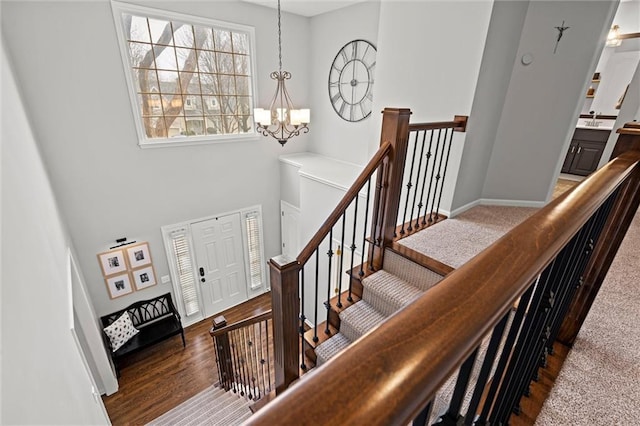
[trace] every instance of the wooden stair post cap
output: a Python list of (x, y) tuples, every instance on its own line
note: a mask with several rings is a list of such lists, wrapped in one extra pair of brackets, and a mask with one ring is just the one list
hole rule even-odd
[(226, 326), (227, 324), (226, 318), (222, 315), (219, 315), (213, 319), (213, 328), (216, 329)]

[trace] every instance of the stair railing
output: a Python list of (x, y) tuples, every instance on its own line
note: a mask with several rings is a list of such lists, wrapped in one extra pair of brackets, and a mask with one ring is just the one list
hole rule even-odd
[(398, 225), (396, 229), (396, 239), (403, 238), (421, 230), (446, 218), (440, 211), (443, 192), (455, 132), (465, 132), (468, 116), (455, 116), (454, 121), (417, 124), (410, 124), (409, 131), (406, 165), (402, 186), (402, 191), (398, 214)]
[(213, 328), (209, 331), (214, 344), (219, 381), (219, 386), (227, 391), (232, 391), (250, 400), (256, 401), (272, 392), (274, 388), (273, 353), (272, 318), (272, 311), (269, 310), (233, 324), (228, 325), (224, 316), (218, 316), (213, 321)]
[[(439, 417), (440, 424), (508, 424), (511, 414), (519, 412), (521, 396), (528, 394), (531, 380), (537, 378), (539, 367), (544, 364), (556, 338), (569, 344), (574, 340), (640, 204), (640, 128), (634, 123), (622, 129), (611, 161), (576, 187), (557, 198), (443, 280), (415, 301), (361, 338), (250, 419), (247, 424), (405, 424), (424, 425)], [(438, 391), (449, 383), (452, 390), (443, 397)]]
[[(310, 340), (315, 343), (332, 334), (331, 320), (336, 311), (360, 296), (355, 286), (363, 276), (381, 268), (384, 251), (397, 237), (396, 230), (410, 132), (438, 131), (438, 157), (441, 164), (452, 130), (464, 130), (466, 117), (456, 117), (455, 121), (417, 125), (409, 125), (410, 110), (388, 108), (383, 111), (383, 117), (380, 147), (318, 231), (295, 259), (278, 256), (270, 260), (272, 306), (274, 313), (274, 328), (276, 392), (280, 393), (299, 377), (299, 371), (307, 368), (304, 354), (306, 329), (310, 329)], [(442, 186), (435, 183), (429, 197), (441, 194)], [(444, 166), (438, 165), (437, 180), (444, 179)], [(337, 257), (337, 248), (341, 249), (342, 255)], [(420, 182), (425, 181), (423, 173)]]

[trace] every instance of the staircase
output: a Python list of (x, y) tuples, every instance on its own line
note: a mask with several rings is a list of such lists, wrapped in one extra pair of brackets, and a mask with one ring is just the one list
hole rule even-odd
[(147, 425), (150, 426), (194, 426), (198, 425), (219, 426), (229, 426), (240, 425), (251, 416), (252, 412), (249, 407), (253, 402), (233, 392), (228, 392), (223, 388), (213, 386), (196, 395), (184, 403), (154, 420)]
[[(362, 279), (362, 299), (338, 313), (339, 319), (339, 332), (315, 347), (316, 365), (320, 366), (336, 355), (364, 334), (382, 322), (388, 317), (417, 298), (424, 292), (438, 283), (444, 277), (407, 259), (390, 249), (386, 249), (382, 269)], [(313, 345), (312, 341), (308, 344)]]

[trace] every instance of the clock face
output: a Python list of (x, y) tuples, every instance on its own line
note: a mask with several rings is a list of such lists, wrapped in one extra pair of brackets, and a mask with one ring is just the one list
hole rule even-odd
[(371, 115), (373, 94), (374, 72), (376, 61), (376, 48), (370, 43), (364, 40), (355, 40), (348, 43), (338, 52), (331, 66), (328, 83), (330, 100), (335, 111), (343, 119), (352, 122), (360, 121)]

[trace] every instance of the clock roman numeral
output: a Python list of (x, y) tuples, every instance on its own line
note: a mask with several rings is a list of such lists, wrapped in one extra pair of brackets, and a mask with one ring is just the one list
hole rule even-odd
[(344, 49), (340, 51), (342, 57), (345, 64), (349, 61), (349, 60), (346, 53)]

